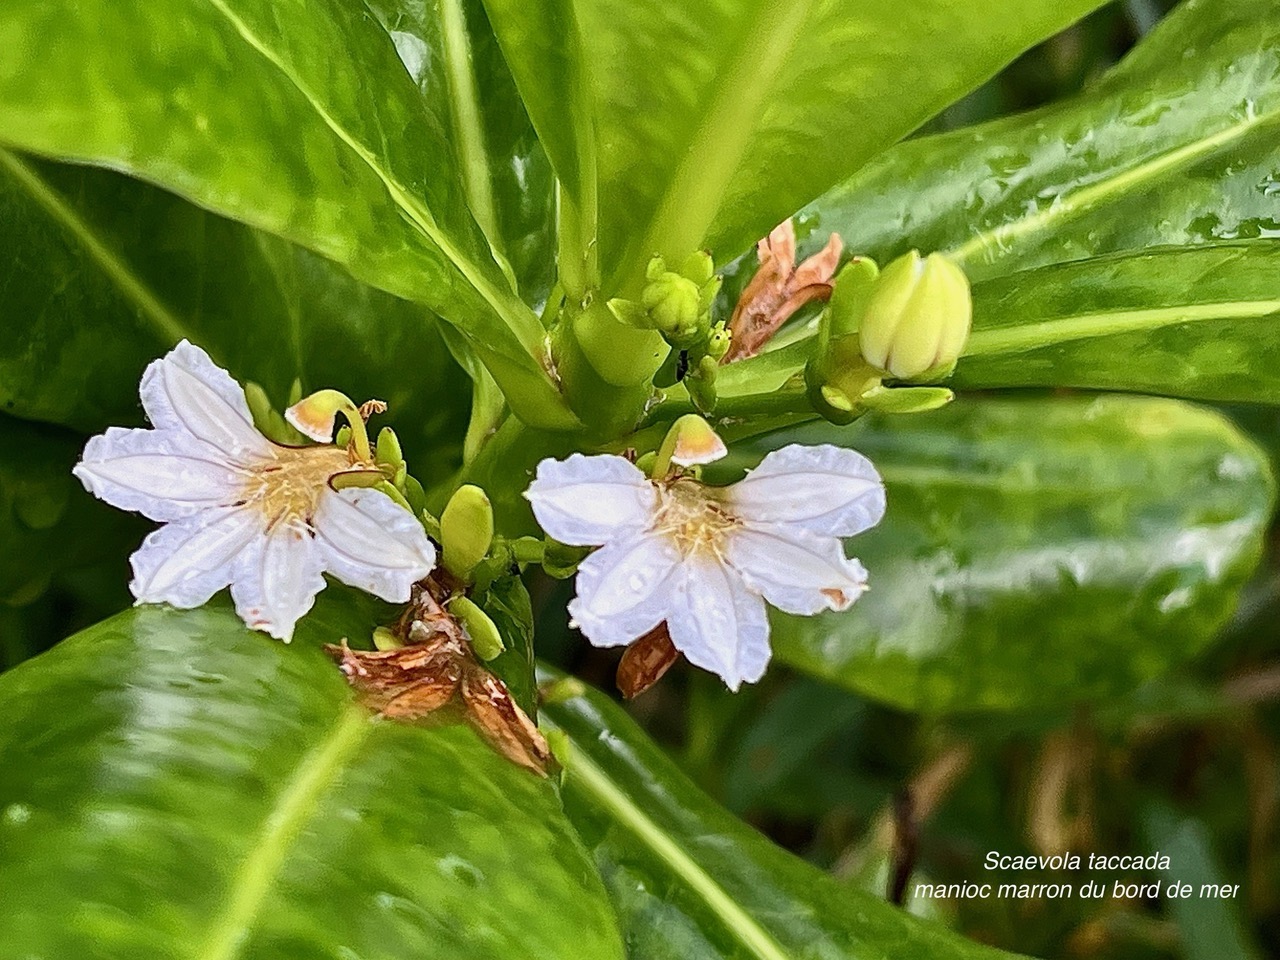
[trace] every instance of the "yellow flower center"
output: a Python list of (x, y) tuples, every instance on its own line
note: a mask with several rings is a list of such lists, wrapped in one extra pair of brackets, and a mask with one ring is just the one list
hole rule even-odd
[(673, 540), (684, 557), (703, 550), (721, 554), (726, 534), (740, 523), (714, 495), (716, 488), (705, 486), (697, 481), (682, 477), (657, 484), (660, 499), (656, 522), (656, 529)]
[(273, 458), (255, 465), (243, 488), (244, 502), (256, 506), (266, 519), (268, 527), (291, 519), (300, 519), (310, 524), (320, 499), (333, 475), (353, 467), (346, 451), (333, 446), (288, 447), (275, 445)]

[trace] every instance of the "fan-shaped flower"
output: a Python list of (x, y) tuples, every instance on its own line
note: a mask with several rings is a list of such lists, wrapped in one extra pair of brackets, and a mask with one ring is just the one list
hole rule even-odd
[(708, 486), (685, 474), (654, 481), (622, 456), (573, 454), (564, 461), (543, 460), (526, 495), (540, 524), (551, 536), (569, 545), (601, 547), (581, 563), (576, 580), (577, 594), (568, 608), (574, 623), (595, 646), (627, 645), (665, 621), (674, 646), (696, 665), (720, 675), (731, 690), (761, 677), (771, 655), (765, 601), (784, 611), (802, 615), (847, 608), (866, 590), (867, 574), (860, 562), (846, 557), (840, 539), (872, 528), (882, 517), (886, 502), (880, 477), (868, 459), (853, 451), (833, 446), (791, 445), (771, 453), (744, 480), (727, 487)]
[(134, 575), (129, 587), (140, 604), (165, 602), (182, 609), (200, 606), (228, 584), (238, 613), (247, 625), (287, 641), (325, 583), (323, 572), (389, 601), (408, 601), (411, 585), (434, 569), (435, 550), (418, 519), (383, 493), (367, 488), (334, 489), (329, 482), (337, 474), (372, 466), (353, 462), (347, 452), (332, 445), (289, 447), (272, 442), (256, 430), (242, 389), (198, 347), (184, 341), (145, 370), (139, 389), (143, 407), (155, 430), (111, 428), (90, 440), (74, 473), (91, 493), (118, 508), (137, 512), (165, 524), (148, 536), (130, 559)]

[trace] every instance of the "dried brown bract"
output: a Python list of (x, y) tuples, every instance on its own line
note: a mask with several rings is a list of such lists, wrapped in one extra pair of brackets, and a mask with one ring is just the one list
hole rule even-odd
[(625, 699), (633, 699), (657, 683), (678, 658), (679, 654), (672, 642), (667, 626), (663, 623), (640, 638), (627, 647), (619, 664), (616, 675), (616, 685)]
[(808, 302), (830, 299), (833, 280), (843, 247), (841, 237), (833, 232), (823, 250), (796, 266), (796, 238), (792, 221), (787, 219), (756, 245), (760, 267), (743, 291), (730, 321), (731, 342), (722, 363), (755, 356), (785, 322)]
[(506, 685), (477, 659), (461, 626), (446, 612), (429, 588), (420, 590), (403, 626), (410, 644), (397, 649), (382, 651), (354, 651), (345, 643), (326, 646), (365, 705), (389, 719), (407, 721), (464, 719), (508, 760), (545, 777), (552, 754), (541, 733), (512, 697)]

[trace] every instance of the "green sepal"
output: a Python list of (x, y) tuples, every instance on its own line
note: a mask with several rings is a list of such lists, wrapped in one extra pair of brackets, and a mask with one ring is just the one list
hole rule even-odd
[(864, 393), (858, 402), (864, 409), (891, 414), (905, 414), (926, 412), (937, 409), (948, 404), (954, 400), (954, 392), (947, 388), (937, 387), (892, 387), (878, 386)]

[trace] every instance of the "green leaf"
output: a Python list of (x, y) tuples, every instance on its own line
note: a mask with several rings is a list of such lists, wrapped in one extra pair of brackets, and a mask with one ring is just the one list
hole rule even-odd
[(472, 213), (498, 255), (510, 263), (524, 301), (536, 306), (545, 300), (554, 280), (554, 180), (548, 160), (534, 131), (479, 0), (433, 0), (429, 4), (407, 0), (370, 0), (369, 5), (393, 40), (401, 60), (422, 93), (424, 106), (447, 132)]
[(801, 247), (808, 253), (821, 247), (831, 232), (840, 232), (849, 249), (887, 260), (912, 247), (950, 252), (975, 280), (1040, 265), (1162, 245), (1185, 245), (1280, 236), (1280, 185), (1274, 150), (1280, 115), (1280, 9), (1270, 0), (1218, 0), (1184, 3), (1156, 28), (1117, 69), (1079, 97), (1044, 109), (944, 135), (918, 139), (895, 148), (803, 211), (800, 218), (811, 230)]
[[(771, 227), (990, 76), (1019, 53), (1101, 4), (1098, 0), (991, 2), (987, 0), (924, 0), (906, 5), (886, 0), (850, 4), (809, 0), (784, 4), (764, 0), (700, 5), (696, 10), (677, 0), (638, 4), (614, 0), (588, 0), (574, 4), (591, 88), (598, 155), (601, 259), (613, 293), (642, 281), (644, 266), (655, 252), (676, 263), (701, 245), (732, 253), (766, 234)], [(570, 81), (556, 77), (552, 63), (552, 85), (566, 88)]]
[(616, 704), (572, 679), (553, 687), (542, 714), (566, 735), (564, 794), (567, 812), (595, 857), (624, 928), (631, 960), (789, 960), (794, 957), (909, 957), (913, 960), (991, 960), (1011, 955), (970, 943), (938, 926), (915, 918), (863, 891), (841, 883), (768, 841), (701, 792)]
[[(1247, 889), (1244, 885), (1229, 883), (1219, 858), (1215, 853), (1213, 836), (1206, 824), (1198, 819), (1181, 815), (1162, 801), (1152, 800), (1141, 811), (1140, 826), (1150, 848), (1170, 856), (1170, 867), (1162, 875), (1165, 891), (1174, 882), (1191, 888), (1186, 897), (1161, 897), (1167, 912), (1178, 925), (1185, 960), (1259, 960), (1264, 955), (1253, 939), (1239, 901)], [(1232, 892), (1225, 897), (1220, 893), (1224, 888)]]
[(174, 190), (201, 205), (335, 259), (367, 283), (430, 307), (463, 331), (507, 392), (521, 395), (521, 414), (541, 424), (562, 427), (574, 423), (546, 367), (547, 339), (536, 317), (515, 295), (467, 207), (448, 141), (398, 57), (391, 39), (363, 5), (334, 0), (282, 5), (268, 0), (168, 0), (143, 7), (105, 2), (14, 0), (0, 9), (0, 47), (9, 52), (0, 65), (0, 142), (50, 156), (110, 166)]
[[(1132, 391), (1175, 397), (1280, 404), (1280, 242), (1259, 240), (1115, 255), (1037, 268), (989, 279), (973, 286), (974, 328), (950, 386), (981, 389), (1032, 386), (1061, 386)], [(774, 391), (802, 370), (819, 343), (815, 334), (727, 367), (717, 383), (723, 397)]]
[(24, 606), (42, 594), (54, 576), (122, 555), (123, 549), (141, 538), (141, 525), (135, 519), (94, 501), (70, 473), (83, 444), (80, 438), (66, 431), (0, 416), (0, 605)]
[[(184, 337), (200, 344), (239, 378), (258, 382), (283, 406), (295, 378), (307, 389), (336, 386), (360, 400), (375, 396), (390, 403), (386, 421), (395, 425), (411, 453), (425, 450), (426, 441), (461, 432), (466, 380), (450, 361), (433, 320), (423, 308), (357, 282), (341, 268), (284, 241), (205, 212), (172, 195), (113, 173), (0, 153), (0, 248), (21, 253), (0, 260), (0, 281), (7, 294), (0, 315), (9, 333), (0, 343), (0, 404), (14, 415), (96, 430), (109, 423), (139, 422), (137, 387), (143, 366)], [(441, 475), (452, 466), (446, 451), (437, 450)], [(413, 466), (430, 474), (432, 465), (422, 459)]]
[(883, 422), (870, 418), (845, 431), (824, 424), (771, 437), (766, 444), (830, 442), (853, 447), (870, 457), (885, 478), (889, 506), (882, 524), (849, 544), (870, 572), (870, 590), (849, 611), (806, 618), (773, 616), (775, 650), (780, 660), (878, 699), (922, 712), (1038, 708), (1110, 697), (1189, 659), (1208, 644), (1234, 607), (1239, 588), (1256, 565), (1273, 504), (1273, 482), (1263, 454), (1216, 413), (1168, 400), (1107, 396), (959, 402), (931, 413)]
[(1030, 270), (982, 283), (975, 288), (975, 326), (955, 376), (956, 387), (1067, 386), (1125, 390), (1217, 400), (1280, 403), (1280, 241), (1254, 241), (1108, 257)]
[(597, 280), (594, 271), (597, 207), (596, 136), (594, 115), (584, 50), (574, 6), (567, 0), (545, 0), (536, 4), (518, 0), (483, 0), (502, 50), (541, 143), (549, 157), (559, 183), (559, 273), (566, 288), (579, 296)]
[(369, 631), (370, 606), (354, 606), (327, 593), (290, 647), (245, 629), (223, 604), (183, 613), (159, 607), (136, 608), (79, 634), (0, 677), (0, 892), (7, 907), (0, 916), (0, 942), (25, 956), (284, 960), (298, 957), (357, 956), (371, 960), (569, 957), (622, 958), (604, 891), (566, 821), (553, 785), (503, 760), (464, 725), (428, 728), (375, 720), (352, 702), (345, 680), (317, 644)]

